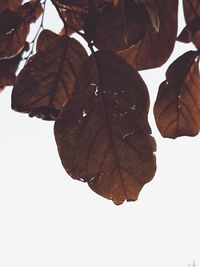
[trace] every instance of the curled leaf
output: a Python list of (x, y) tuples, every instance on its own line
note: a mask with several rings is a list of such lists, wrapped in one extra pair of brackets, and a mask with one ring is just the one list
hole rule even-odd
[(75, 179), (87, 182), (91, 189), (102, 196), (107, 198), (113, 200), (115, 204), (122, 204), (124, 200), (133, 201), (137, 199), (140, 191), (145, 183), (149, 182), (153, 178), (156, 168), (154, 152), (156, 148), (154, 139), (150, 136), (151, 130), (147, 120), (147, 116), (149, 107), (149, 99), (147, 89), (142, 79), (138, 73), (124, 62), (123, 60), (112, 54), (104, 52), (97, 52), (85, 62), (76, 84), (75, 92), (58, 119), (55, 124), (55, 136), (62, 163), (68, 173)]
[[(58, 115), (61, 111), (68, 100), (74, 89), (75, 82), (83, 63), (87, 57), (85, 50), (78, 41), (72, 38), (57, 35), (55, 40), (43, 51), (43, 47), (47, 46), (46, 42), (44, 46), (40, 43), (40, 48), (38, 53), (29, 59), (27, 64), (17, 78), (12, 95), (12, 108), (17, 111), (29, 113), (29, 116), (35, 116), (47, 120), (55, 120)], [(52, 33), (53, 39), (55, 38)]]
[(166, 80), (160, 86), (158, 94), (157, 99), (154, 106), (154, 113), (157, 126), (159, 130), (163, 137), (174, 138), (181, 136), (193, 136), (197, 135), (200, 129), (200, 83), (199, 66), (198, 68), (199, 60), (199, 51), (190, 51), (184, 54), (171, 64), (167, 71), (166, 76)]

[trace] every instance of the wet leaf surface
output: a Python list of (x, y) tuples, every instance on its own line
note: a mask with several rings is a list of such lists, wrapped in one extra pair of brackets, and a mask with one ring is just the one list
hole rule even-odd
[(148, 182), (153, 178), (156, 168), (154, 152), (156, 148), (154, 139), (151, 135), (151, 130), (147, 120), (147, 116), (149, 108), (149, 99), (147, 89), (142, 79), (139, 74), (121, 59), (109, 53), (102, 52), (98, 52), (89, 57), (89, 60), (84, 65), (77, 81), (75, 92), (55, 124), (55, 136), (62, 163), (69, 175), (75, 179), (87, 182), (94, 191), (104, 197), (113, 200), (115, 204), (122, 204), (124, 200), (133, 201), (137, 199), (138, 195), (144, 184)]

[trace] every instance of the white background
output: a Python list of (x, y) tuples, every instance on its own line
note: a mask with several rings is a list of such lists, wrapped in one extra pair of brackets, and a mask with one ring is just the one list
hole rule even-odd
[[(194, 261), (200, 266), (200, 233), (199, 229), (200, 221), (199, 211), (200, 207), (200, 147), (199, 136), (192, 138), (181, 138), (174, 140), (162, 139), (156, 128), (151, 109), (149, 118), (154, 136), (157, 142), (157, 164), (158, 168), (154, 179), (143, 188), (138, 201), (116, 206), (110, 201), (103, 198), (91, 191), (86, 184), (75, 181), (68, 176), (61, 165), (54, 139), (53, 130), (53, 122), (47, 122), (34, 118), (30, 119), (27, 115), (14, 112), (10, 107), (10, 98), (11, 88), (7, 88), (0, 94), (0, 267), (81, 267), (133, 267), (186, 267)], [(162, 68), (148, 71), (142, 73), (149, 89), (152, 103), (154, 102), (160, 82), (165, 79), (166, 65)], [(174, 55), (170, 58), (170, 62), (185, 51), (189, 50), (192, 46), (177, 44)], [(56, 32), (62, 25), (55, 23), (54, 13), (51, 13), (50, 23)], [(46, 14), (45, 25), (49, 19)], [(53, 12), (52, 8), (48, 7), (49, 11)]]

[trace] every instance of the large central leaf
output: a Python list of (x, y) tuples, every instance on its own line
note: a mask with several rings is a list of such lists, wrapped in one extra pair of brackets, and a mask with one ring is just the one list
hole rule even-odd
[(136, 200), (140, 191), (144, 184), (148, 182), (153, 178), (156, 168), (154, 152), (156, 148), (154, 139), (150, 136), (151, 130), (147, 121), (147, 117), (149, 106), (149, 99), (146, 87), (142, 79), (137, 72), (125, 63), (125, 61), (109, 53), (101, 52), (97, 52), (89, 58), (83, 67), (77, 82), (75, 92), (73, 96), (66, 106), (60, 118), (55, 122), (55, 135), (61, 159), (64, 166), (67, 171), (73, 178), (88, 182), (89, 186), (97, 193), (109, 199), (111, 199), (117, 204), (121, 204), (125, 200)]

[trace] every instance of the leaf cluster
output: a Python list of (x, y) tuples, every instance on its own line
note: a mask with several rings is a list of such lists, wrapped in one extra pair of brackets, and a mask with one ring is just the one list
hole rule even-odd
[[(200, 81), (199, 70), (200, 2), (196, 0), (183, 0), (186, 26), (177, 38), (177, 32), (178, 0), (51, 0), (64, 27), (59, 34), (43, 28), (43, 22), (47, 1), (31, 0), (24, 4), (20, 1), (0, 1), (0, 89), (8, 85), (13, 85), (12, 98), (12, 107), (15, 111), (28, 113), (30, 117), (34, 116), (42, 119), (55, 121), (55, 138), (62, 163), (67, 172), (72, 178), (88, 183), (91, 189), (102, 196), (111, 200), (116, 204), (136, 200), (142, 187), (153, 178), (156, 170), (156, 161), (155, 157), (156, 145), (148, 122), (149, 102), (148, 90), (138, 71), (162, 66), (168, 59), (173, 51), (176, 40), (183, 42), (193, 42), (197, 49), (196, 51), (189, 51), (178, 58), (170, 65), (166, 73), (166, 80), (160, 84), (157, 98), (154, 107), (154, 113), (157, 126), (163, 137), (175, 138), (184, 135), (191, 136), (198, 135), (200, 128)], [(31, 43), (26, 42), (31, 23), (41, 19), (40, 25), (35, 37)], [(72, 33), (78, 33), (80, 37), (85, 39), (91, 52), (90, 56), (78, 39), (73, 37)], [(24, 66), (17, 76), (16, 72), (20, 62), (25, 62)]]

